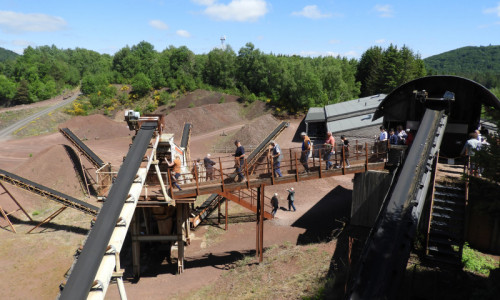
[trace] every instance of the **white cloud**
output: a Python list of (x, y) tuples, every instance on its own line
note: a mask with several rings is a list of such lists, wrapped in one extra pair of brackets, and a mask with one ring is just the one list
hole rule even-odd
[(331, 44), (338, 44), (342, 41), (334, 39), (333, 39), (331, 40), (329, 40), (328, 43)]
[(60, 17), (43, 14), (30, 14), (18, 13), (10, 11), (0, 11), (0, 30), (7, 33), (32, 32), (50, 32), (62, 30), (66, 27), (67, 23), (64, 19)]
[(375, 4), (374, 10), (379, 13), (379, 17), (385, 18), (389, 18), (394, 16), (394, 11), (391, 5), (386, 4), (386, 5), (377, 4), (376, 6)]
[(233, 0), (227, 4), (221, 4), (216, 1), (204, 0), (194, 0), (194, 2), (207, 6), (203, 12), (203, 13), (216, 20), (225, 21), (235, 21), (244, 22), (249, 21), (251, 22), (256, 20), (268, 13), (269, 9), (269, 4), (263, 0)]
[(150, 20), (149, 23), (150, 26), (157, 29), (162, 30), (167, 30), (169, 28), (167, 24), (160, 20)]
[(326, 18), (331, 17), (331, 14), (324, 14), (318, 9), (317, 5), (308, 5), (303, 8), (302, 11), (298, 12), (292, 12), (292, 15), (297, 16), (302, 16), (307, 18), (314, 19)]
[(496, 14), (499, 18), (500, 16), (500, 3), (498, 3), (498, 5), (496, 7), (484, 9), (483, 12), (485, 14)]
[(184, 30), (177, 30), (176, 33), (177, 35), (182, 37), (187, 38), (191, 37), (191, 35), (188, 31)]
[(386, 43), (386, 39), (379, 39), (374, 41), (376, 45), (377, 44), (382, 44)]
[(215, 0), (190, 0), (193, 2), (197, 4), (204, 5), (204, 6), (208, 6), (213, 4), (217, 1)]
[(354, 51), (349, 51), (345, 53), (341, 53), (330, 51), (302, 51), (297, 55), (301, 56), (314, 57), (320, 57), (318, 56), (326, 57), (330, 57), (328, 56), (335, 57), (339, 56), (344, 57), (358, 57), (358, 53)]

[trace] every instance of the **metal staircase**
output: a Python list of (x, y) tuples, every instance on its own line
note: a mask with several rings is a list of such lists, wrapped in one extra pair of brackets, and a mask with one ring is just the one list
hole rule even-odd
[[(464, 242), (466, 199), (466, 190), (464, 180), (457, 174), (461, 172), (453, 171), (458, 167), (437, 167), (436, 180), (432, 197), (428, 230), (426, 250), (426, 257), (431, 260), (453, 266), (461, 267), (461, 260)], [(454, 178), (453, 182), (448, 179), (445, 178)]]

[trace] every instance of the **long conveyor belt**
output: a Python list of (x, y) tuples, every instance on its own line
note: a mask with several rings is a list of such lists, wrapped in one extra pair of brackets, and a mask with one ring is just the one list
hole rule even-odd
[(184, 126), (181, 140), (180, 147), (186, 149), (189, 143), (190, 136), (191, 132), (192, 125), (189, 123), (185, 123)]
[(114, 229), (117, 225), (118, 218), (128, 196), (129, 189), (133, 183), (154, 132), (157, 126), (157, 122), (148, 122), (143, 124), (134, 139), (131, 147), (123, 163), (118, 172), (116, 180), (113, 185), (92, 229), (89, 234), (80, 255), (71, 270), (70, 275), (66, 284), (60, 295), (60, 299), (66, 299), (70, 300), (79, 299), (85, 299), (89, 293), (103, 256), (106, 252), (107, 247)]
[(60, 130), (63, 135), (78, 148), (80, 152), (86, 156), (92, 163), (97, 168), (104, 166), (104, 162), (89, 148), (68, 128), (61, 128)]
[(417, 227), (429, 187), (432, 170), (432, 164), (439, 150), (447, 121), (447, 115), (442, 111), (427, 109), (407, 157), (396, 181), (391, 187), (365, 245), (356, 271), (354, 275), (349, 299), (394, 299), (401, 282), (411, 249), (411, 244), (416, 234)]
[(0, 179), (11, 184), (24, 189), (42, 196), (59, 203), (65, 206), (79, 210), (87, 214), (93, 215), (97, 215), (99, 208), (95, 206), (80, 200), (47, 187), (11, 173), (4, 170), (0, 169)]

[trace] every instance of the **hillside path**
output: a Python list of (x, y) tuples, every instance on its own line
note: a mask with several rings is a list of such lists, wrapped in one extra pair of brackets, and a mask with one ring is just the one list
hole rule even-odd
[(64, 106), (74, 101), (78, 97), (80, 93), (78, 92), (73, 94), (69, 99), (63, 100), (59, 102), (56, 102), (51, 106), (43, 110), (25, 118), (1, 130), (0, 131), (0, 140), (7, 140), (11, 138), (11, 134), (16, 130), (28, 124), (32, 121), (51, 112), (52, 111)]

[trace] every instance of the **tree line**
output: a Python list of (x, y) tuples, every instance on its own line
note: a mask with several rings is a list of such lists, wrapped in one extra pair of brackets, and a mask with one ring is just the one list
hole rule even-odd
[[(359, 60), (342, 57), (304, 57), (293, 55), (266, 54), (249, 42), (236, 53), (229, 45), (222, 49), (216, 48), (205, 54), (195, 54), (185, 46), (177, 47), (171, 46), (160, 52), (155, 50), (152, 44), (144, 41), (136, 45), (123, 47), (112, 56), (85, 49), (59, 49), (54, 46), (29, 47), (17, 58), (0, 62), (0, 105), (30, 103), (50, 98), (69, 88), (81, 85), (81, 92), (88, 96), (92, 107), (99, 107), (113, 98), (118, 98), (119, 102), (128, 104), (161, 89), (170, 93), (177, 91), (191, 91), (198, 88), (217, 89), (239, 95), (245, 100), (250, 102), (260, 99), (290, 111), (304, 110), (312, 106), (322, 106), (372, 94), (387, 93), (399, 85), (426, 74), (424, 63), (419, 56), (405, 46), (400, 49), (391, 44), (386, 50), (375, 46), (367, 50)], [(116, 84), (132, 87), (132, 96), (122, 93), (117, 89)], [(163, 93), (157, 97), (165, 98)]]

